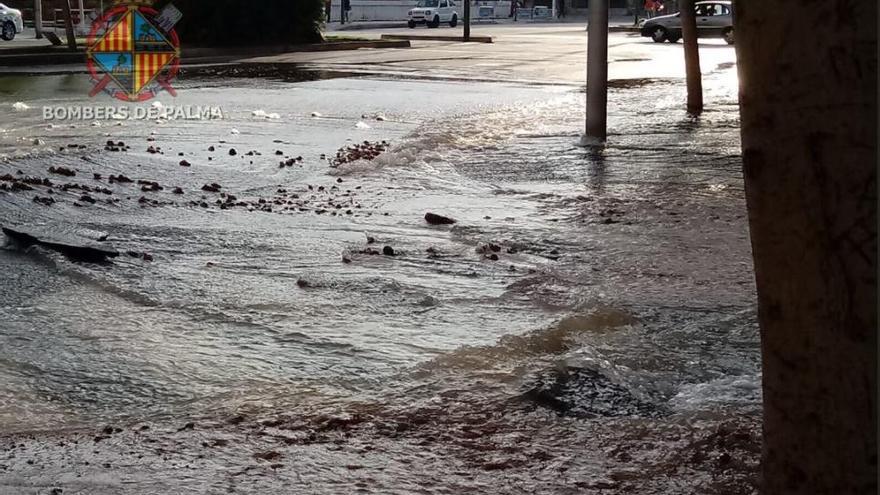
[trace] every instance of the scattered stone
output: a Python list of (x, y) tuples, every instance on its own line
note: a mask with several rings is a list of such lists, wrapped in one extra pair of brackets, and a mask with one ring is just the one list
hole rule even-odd
[(143, 256), (143, 260), (147, 262), (151, 262), (154, 261), (154, 257), (151, 255), (147, 253), (144, 253)]
[(302, 279), (298, 279), (296, 283), (299, 288), (306, 288), (310, 287), (310, 283), (307, 281)]
[(9, 190), (13, 192), (26, 191), (31, 191), (35, 189), (29, 185), (22, 182), (13, 182), (11, 186), (9, 186)]
[(55, 203), (54, 199), (49, 197), (45, 197), (35, 196), (33, 199), (34, 202), (39, 204), (43, 204), (45, 206), (50, 206)]
[(229, 153), (230, 156), (235, 156), (237, 155), (237, 151), (233, 148), (230, 148)]
[(213, 183), (209, 185), (203, 185), (202, 189), (203, 191), (216, 193), (220, 192), (221, 188), (223, 187), (218, 184), (214, 183)]
[(386, 256), (395, 256), (396, 254), (394, 249), (390, 246), (387, 246), (383, 247), (383, 254)]
[(425, 218), (426, 222), (432, 225), (449, 225), (457, 223), (457, 221), (451, 218), (443, 216), (428, 212), (425, 214)]
[(208, 149), (209, 152), (213, 152), (215, 151), (215, 147), (213, 146), (209, 146)]
[(108, 179), (111, 184), (114, 183), (131, 183), (134, 181), (133, 180), (121, 174), (117, 176), (111, 175)]
[(180, 195), (184, 194), (184, 191), (179, 187), (175, 187), (172, 192), (173, 194)]
[(86, 194), (80, 197), (79, 201), (90, 204), (92, 205), (96, 203), (95, 199)]
[(191, 167), (191, 165), (187, 160), (183, 160), (179, 162), (179, 165), (182, 167)]
[(330, 167), (337, 167), (343, 164), (361, 160), (372, 161), (388, 149), (388, 144), (385, 140), (380, 143), (373, 143), (365, 140), (362, 144), (356, 144), (345, 147), (338, 150), (335, 158), (330, 163)]
[(189, 430), (194, 430), (195, 426), (194, 422), (189, 422), (177, 430), (179, 432)]
[(49, 173), (70, 177), (75, 177), (76, 175), (75, 171), (65, 167), (51, 167), (48, 169)]
[(142, 186), (141, 189), (144, 192), (157, 192), (163, 190), (164, 188), (160, 186), (158, 182), (145, 180), (138, 180), (137, 183)]
[(255, 453), (253, 456), (255, 459), (269, 461), (273, 461), (281, 458), (283, 456), (279, 452), (275, 451), (271, 451), (263, 453)]

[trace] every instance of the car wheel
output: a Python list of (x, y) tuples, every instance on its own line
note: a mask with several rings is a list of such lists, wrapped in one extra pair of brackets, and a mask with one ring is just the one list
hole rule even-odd
[(667, 37), (667, 31), (663, 26), (658, 26), (651, 31), (651, 38), (654, 42), (659, 43), (666, 41)]
[(4, 40), (9, 41), (13, 40), (16, 34), (16, 30), (14, 25), (12, 22), (6, 21), (0, 29), (0, 37)]
[(454, 28), (457, 26), (458, 18), (457, 20), (457, 15), (453, 15), (453, 16), (449, 23), (450, 27)]
[(428, 23), (428, 27), (431, 28), (438, 28), (440, 23), (440, 21), (439, 16), (435, 16), (433, 20)]
[(409, 22), (408, 20), (408, 26), (410, 29), (414, 29), (416, 27), (416, 23), (414, 21), (410, 20)]
[(676, 43), (681, 39), (680, 36), (676, 35), (669, 34), (668, 36), (667, 34), (667, 41), (671, 43)]
[(733, 45), (735, 41), (734, 36), (734, 32), (733, 28), (728, 27), (730, 28), (726, 28), (723, 32), (723, 37), (726, 43), (730, 45)]

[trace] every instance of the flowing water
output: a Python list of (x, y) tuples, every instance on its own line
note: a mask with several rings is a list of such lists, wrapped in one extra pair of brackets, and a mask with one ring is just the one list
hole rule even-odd
[[(740, 167), (735, 68), (722, 68), (706, 77), (707, 112), (697, 120), (684, 114), (682, 82), (657, 80), (612, 85), (608, 146), (599, 150), (577, 147), (585, 100), (578, 88), (339, 77), (308, 73), (277, 80), (202, 74), (185, 80), (174, 105), (221, 105), (225, 119), (208, 121), (45, 122), (41, 106), (93, 104), (82, 76), (0, 77), (0, 175), (49, 177), (54, 187), (0, 194), (0, 222), (62, 239), (98, 240), (126, 254), (108, 264), (79, 263), (47, 250), (9, 245), (0, 254), (0, 431), (37, 437), (100, 430), (105, 425), (151, 425), (164, 462), (175, 451), (181, 466), (160, 468), (134, 459), (118, 474), (99, 474), (75, 461), (99, 454), (86, 447), (60, 453), (39, 447), (38, 468), (0, 452), (0, 489), (65, 482), (92, 492), (163, 493), (173, 489), (255, 492), (477, 493), (752, 493), (760, 396), (760, 368), (754, 291)], [(378, 158), (329, 166), (339, 147), (386, 140), (391, 144)], [(109, 175), (159, 182), (163, 190), (143, 192), (138, 184), (109, 183)], [(453, 226), (430, 226), (422, 219), (427, 210), (456, 218)], [(279, 462), (254, 461), (249, 451), (277, 450)], [(198, 436), (176, 440), (177, 428), (192, 419)], [(76, 169), (75, 178), (49, 174), (49, 166)], [(85, 203), (81, 187), (108, 188)], [(130, 151), (105, 151), (107, 141), (123, 141)], [(129, 440), (107, 448), (124, 458)], [(54, 198), (51, 207), (33, 202), (34, 196)], [(224, 195), (200, 190), (216, 182)], [(371, 253), (390, 246), (395, 256)]]

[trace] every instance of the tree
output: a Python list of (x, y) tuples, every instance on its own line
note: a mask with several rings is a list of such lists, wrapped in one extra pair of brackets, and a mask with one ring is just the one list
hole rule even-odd
[(877, 489), (876, 371), (877, 345), (877, 1), (828, 0), (810, 3), (809, 8), (797, 0), (758, 2), (741, 0), (736, 4), (735, 27), (741, 86), (740, 96), (744, 173), (757, 285), (763, 368), (764, 425), (762, 490), (764, 494), (874, 494)]
[(682, 27), (682, 33), (684, 48), (686, 71), (687, 99), (687, 112), (695, 116), (703, 112), (702, 77), (700, 63), (694, 0), (683, 0), (680, 16)]
[(64, 12), (67, 42), (69, 47), (71, 51), (76, 51), (77, 47), (75, 34), (71, 14), (71, 10), (69, 0), (62, 0), (62, 7)]
[(34, 17), (35, 35), (36, 39), (43, 39), (43, 26), (42, 21), (43, 17), (42, 8), (42, 0), (34, 0)]

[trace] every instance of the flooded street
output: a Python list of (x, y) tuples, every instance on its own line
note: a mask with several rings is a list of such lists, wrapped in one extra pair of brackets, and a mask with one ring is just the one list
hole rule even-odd
[[(44, 121), (42, 105), (94, 105), (85, 76), (0, 76), (0, 132), (0, 185), (30, 177), (50, 180), (29, 190), (0, 190), (0, 223), (67, 239), (83, 239), (119, 250), (123, 256), (107, 264), (78, 263), (40, 247), (0, 249), (0, 493), (43, 493), (58, 485), (73, 493), (343, 493), (754, 493), (760, 429), (760, 362), (755, 296), (741, 173), (736, 67), (723, 64), (705, 74), (707, 112), (698, 119), (685, 115), (683, 81), (657, 78), (611, 82), (608, 146), (601, 150), (578, 148), (585, 98), (579, 85), (444, 81), (292, 69), (287, 77), (258, 77), (221, 68), (194, 71), (178, 81), (180, 96), (153, 105), (221, 106), (223, 120)], [(337, 160), (337, 152), (356, 145), (377, 150), (374, 160)], [(427, 211), (453, 218), (454, 225), (428, 225)], [(75, 171), (74, 177), (48, 172), (49, 167)]]

